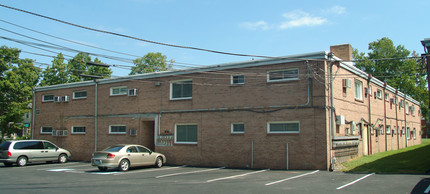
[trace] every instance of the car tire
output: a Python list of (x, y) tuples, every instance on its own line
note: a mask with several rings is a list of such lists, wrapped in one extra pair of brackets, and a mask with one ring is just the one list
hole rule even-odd
[(21, 157), (18, 157), (17, 161), (17, 165), (21, 167), (26, 166), (28, 162), (28, 161), (27, 157), (23, 156), (19, 156)]
[(160, 168), (163, 166), (163, 159), (161, 157), (157, 157), (155, 163), (155, 167)]
[(67, 155), (65, 154), (60, 154), (58, 158), (58, 162), (61, 163), (67, 163), (68, 161)]
[(124, 159), (120, 161), (119, 166), (119, 170), (121, 171), (125, 171), (129, 170), (130, 166), (130, 162), (126, 159)]
[(98, 167), (99, 171), (105, 172), (105, 170), (106, 172), (108, 168), (106, 167)]
[(13, 163), (5, 162), (4, 161), (4, 165), (7, 167), (12, 167), (13, 165)]

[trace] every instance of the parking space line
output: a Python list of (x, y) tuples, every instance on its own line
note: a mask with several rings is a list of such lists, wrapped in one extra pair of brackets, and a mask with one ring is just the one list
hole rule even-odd
[(269, 170), (270, 169), (266, 169), (264, 170), (256, 171), (252, 172), (239, 175), (237, 175), (226, 177), (214, 179), (206, 181), (207, 182), (211, 182), (223, 180), (230, 179), (232, 179), (245, 176), (258, 173), (264, 172)]
[[(74, 167), (72, 168), (86, 166), (91, 166), (91, 165), (89, 162), (88, 164), (82, 165), (76, 165), (78, 166), (72, 165), (66, 165), (63, 167)], [(47, 170), (56, 169), (56, 167), (53, 167), (55, 168), (50, 167), (52, 168), (48, 168), (36, 169), (39, 170)], [(57, 168), (61, 168), (59, 167), (57, 167)]]
[(54, 166), (58, 166), (66, 164), (77, 164), (81, 162), (71, 162), (69, 163), (56, 163), (52, 164), (38, 163), (34, 163), (34, 165), (29, 165), (21, 167), (19, 168), (28, 168), (39, 167)]
[(337, 188), (335, 189), (339, 190), (346, 187), (356, 183), (366, 178), (375, 174), (376, 173), (372, 173), (370, 174), (369, 174), (354, 181), (350, 183), (344, 185)]
[(282, 182), (289, 180), (295, 179), (301, 177), (313, 174), (319, 172), (319, 170), (314, 171), (309, 173), (307, 173), (300, 175), (288, 178), (273, 182), (265, 184), (267, 186), (268, 186)]
[(145, 170), (135, 171), (123, 173), (117, 174), (113, 174), (116, 175), (123, 175), (127, 174), (140, 173), (155, 171), (169, 170), (174, 169), (186, 167), (186, 165), (182, 165), (184, 166), (173, 167), (167, 168), (161, 168), (155, 169)]
[(190, 174), (204, 172), (212, 171), (217, 170), (223, 169), (226, 167), (219, 167), (221, 168), (211, 169), (204, 170), (192, 171), (188, 172), (178, 173), (163, 175), (155, 177), (156, 178), (160, 178), (174, 176), (188, 174)]

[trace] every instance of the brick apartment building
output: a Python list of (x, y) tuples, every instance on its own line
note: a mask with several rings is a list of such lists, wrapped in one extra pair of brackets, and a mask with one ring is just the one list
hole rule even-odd
[[(169, 164), (203, 166), (220, 166), (248, 168), (295, 169), (328, 169), (332, 163), (340, 163), (350, 158), (403, 148), (421, 143), (421, 136), (415, 133), (421, 130), (420, 104), (415, 100), (354, 67), (350, 61), (352, 57), (350, 45), (331, 46), (334, 58), (326, 51), (278, 58), (257, 60), (166, 72), (151, 73), (115, 78), (41, 87), (35, 89), (33, 113), (33, 138), (49, 140), (71, 151), (73, 160), (89, 160), (93, 152), (117, 143), (132, 143), (141, 144), (165, 154)], [(333, 90), (328, 86), (331, 76), (333, 80)], [(331, 109), (331, 98), (334, 105)], [(333, 74), (329, 74), (331, 67)]]

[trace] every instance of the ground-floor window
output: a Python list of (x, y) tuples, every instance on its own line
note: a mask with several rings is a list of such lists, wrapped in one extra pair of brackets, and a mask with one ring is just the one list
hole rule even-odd
[(84, 126), (73, 126), (72, 129), (72, 134), (85, 134), (86, 132), (86, 127)]
[(267, 127), (267, 132), (270, 133), (278, 134), (281, 133), (299, 133), (300, 131), (300, 125), (299, 121), (275, 121), (273, 122), (268, 122)]
[(52, 134), (52, 132), (53, 128), (51, 127), (44, 126), (42, 127), (41, 128), (41, 134)]
[(231, 126), (231, 133), (236, 134), (240, 134), (244, 133), (245, 127), (244, 123), (232, 123)]
[(126, 134), (126, 126), (124, 125), (112, 125), (110, 126), (109, 127), (109, 133), (112, 134)]
[(197, 124), (176, 124), (175, 127), (175, 143), (186, 144), (197, 144)]

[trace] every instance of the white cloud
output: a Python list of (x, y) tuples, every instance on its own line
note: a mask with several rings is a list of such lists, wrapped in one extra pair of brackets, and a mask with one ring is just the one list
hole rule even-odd
[(325, 12), (323, 13), (330, 14), (341, 15), (346, 13), (346, 8), (338, 5), (337, 5), (335, 6), (334, 6), (328, 9), (322, 11)]
[(314, 16), (306, 12), (300, 10), (296, 10), (291, 12), (285, 13), (282, 15), (288, 20), (286, 21), (281, 23), (278, 27), (280, 29), (286, 29), (296, 27), (309, 26), (316, 26), (321, 25), (327, 22), (327, 19), (320, 17)]
[(243, 27), (247, 29), (254, 30), (268, 30), (270, 28), (268, 23), (262, 20), (261, 21), (253, 22), (244, 22), (240, 24)]

